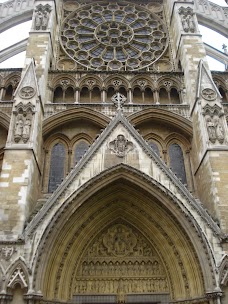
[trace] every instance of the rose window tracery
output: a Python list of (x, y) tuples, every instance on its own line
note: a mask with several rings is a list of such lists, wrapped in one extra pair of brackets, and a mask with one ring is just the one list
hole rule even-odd
[(107, 4), (101, 3), (95, 3), (97, 4), (87, 5), (80, 9), (69, 14), (65, 19), (62, 26), (61, 35), (61, 42), (64, 50), (70, 57), (82, 65), (92, 69), (101, 70), (138, 70), (146, 67), (152, 64), (161, 57), (167, 46), (167, 39), (165, 27), (161, 20), (153, 13), (139, 6), (133, 4), (129, 5), (117, 3), (111, 3)]

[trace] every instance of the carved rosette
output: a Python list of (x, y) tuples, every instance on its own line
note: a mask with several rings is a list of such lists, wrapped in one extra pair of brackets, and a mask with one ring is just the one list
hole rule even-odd
[(120, 157), (124, 157), (127, 153), (133, 149), (134, 147), (132, 142), (127, 140), (123, 134), (119, 134), (116, 138), (116, 139), (110, 142), (109, 141), (108, 148), (115, 154)]
[(34, 88), (30, 86), (26, 86), (22, 88), (19, 92), (19, 96), (24, 99), (28, 99), (32, 98), (35, 94), (36, 92)]
[(217, 98), (217, 94), (213, 89), (209, 88), (204, 88), (206, 89), (203, 89), (201, 93), (202, 97), (206, 100), (211, 101), (215, 100)]
[(98, 293), (99, 294), (113, 294), (124, 295), (130, 293), (145, 292), (168, 292), (168, 286), (166, 274), (160, 259), (148, 241), (139, 233), (123, 223), (119, 223), (112, 226), (105, 232), (96, 239), (92, 243), (87, 250), (81, 264), (78, 269), (75, 289), (75, 293), (80, 294)]

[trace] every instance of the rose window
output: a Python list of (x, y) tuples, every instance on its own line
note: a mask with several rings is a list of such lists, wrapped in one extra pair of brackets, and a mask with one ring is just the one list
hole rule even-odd
[(165, 27), (161, 20), (154, 14), (138, 5), (108, 4), (97, 3), (93, 5), (87, 5), (76, 12), (70, 13), (64, 20), (61, 32), (61, 43), (66, 53), (77, 62), (88, 68), (99, 70), (137, 70), (142, 69), (152, 64), (162, 56), (167, 46), (167, 39)]

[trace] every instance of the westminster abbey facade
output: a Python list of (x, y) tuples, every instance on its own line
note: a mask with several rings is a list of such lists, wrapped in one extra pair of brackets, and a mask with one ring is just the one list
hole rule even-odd
[[(204, 0), (131, 0), (127, 1), (47, 0), (15, 0), (0, 4), (0, 31), (30, 19), (32, 24), (28, 39), (4, 53), (4, 57), (19, 47), (27, 52), (23, 69), (0, 69), (0, 304), (68, 304), (228, 304), (228, 136), (227, 122), (228, 108), (228, 72), (211, 72), (205, 55), (215, 51), (203, 43), (199, 28), (199, 22), (227, 36), (228, 24), (228, 8)], [(226, 51), (217, 53), (227, 66), (228, 56)]]

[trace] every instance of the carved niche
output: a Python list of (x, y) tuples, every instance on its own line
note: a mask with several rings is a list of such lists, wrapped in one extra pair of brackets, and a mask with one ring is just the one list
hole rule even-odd
[(168, 286), (166, 273), (159, 257), (146, 238), (139, 233), (123, 223), (119, 223), (112, 226), (107, 230), (95, 239), (86, 252), (77, 271), (76, 278), (75, 294), (82, 294), (92, 293), (100, 294), (122, 294), (137, 293), (168, 292)]
[(15, 117), (13, 133), (14, 142), (17, 143), (21, 142), (26, 143), (29, 141), (32, 126), (34, 110), (34, 106), (30, 103), (26, 104), (28, 105), (24, 105), (21, 103), (16, 106), (16, 108), (14, 112)]
[(35, 24), (34, 26), (35, 30), (47, 30), (48, 26), (51, 9), (51, 6), (47, 4), (43, 6), (43, 5), (40, 4), (36, 7), (35, 12)]
[(225, 132), (221, 118), (224, 114), (221, 109), (221, 108), (216, 105), (215, 105), (212, 107), (208, 105), (206, 105), (203, 110), (203, 114), (205, 117), (205, 121), (208, 134), (209, 141), (214, 144), (215, 144), (217, 140), (220, 144), (223, 144), (225, 140)]
[(124, 157), (127, 153), (133, 149), (133, 147), (134, 147), (132, 142), (127, 140), (123, 134), (118, 134), (120, 135), (117, 135), (116, 139), (110, 142), (109, 142), (108, 146), (110, 150), (116, 154), (116, 155), (120, 157)]
[(194, 19), (194, 14), (193, 9), (189, 7), (185, 8), (186, 7), (181, 7), (179, 8), (179, 12), (181, 19), (181, 21), (184, 32), (189, 33), (195, 33), (196, 29), (196, 27)]

